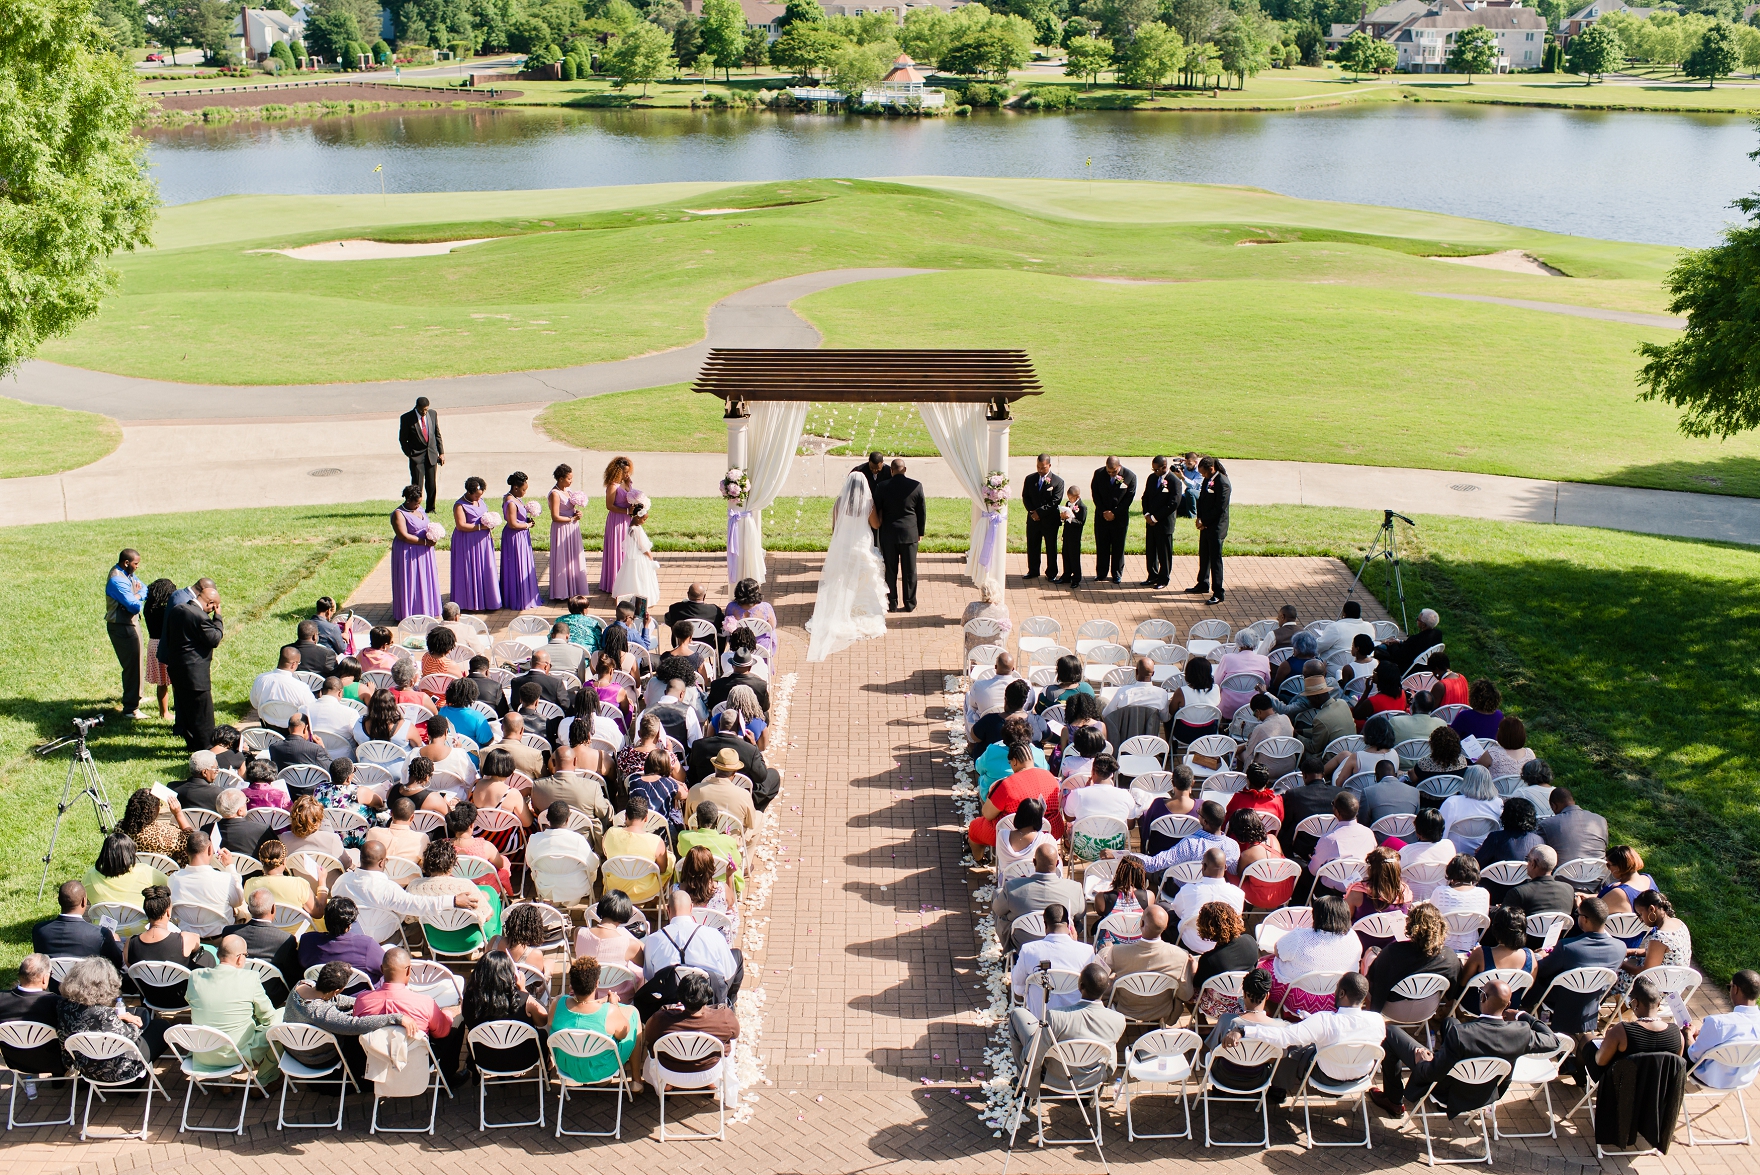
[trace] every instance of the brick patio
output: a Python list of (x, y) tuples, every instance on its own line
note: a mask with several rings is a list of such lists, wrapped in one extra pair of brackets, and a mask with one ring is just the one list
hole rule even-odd
[[(601, 1170), (772, 1172), (999, 1172), (1004, 1152), (972, 1108), (983, 1100), (970, 1072), (981, 1068), (987, 1032), (977, 1024), (973, 890), (989, 879), (962, 869), (940, 689), (961, 663), (960, 611), (973, 596), (958, 556), (924, 556), (919, 611), (894, 618), (888, 637), (816, 666), (804, 662), (805, 632), (822, 555), (771, 555), (768, 594), (782, 625), (777, 675), (795, 674), (783, 794), (770, 809), (784, 831), (760, 950), (748, 946), (747, 991), (764, 991), (764, 1084), (752, 1121), (729, 1127), (727, 1142), (657, 1144), (652, 1094), (626, 1108), (623, 1141), (554, 1138), (547, 1128), (477, 1131), (474, 1084), (443, 1105), (436, 1136), (367, 1136), (367, 1099), (351, 1097), (346, 1131), (275, 1132), (273, 1104), (252, 1111), (245, 1137), (176, 1134), (176, 1108), (156, 1107), (151, 1141), (79, 1143), (65, 1127), (13, 1132), (5, 1141), (5, 1174), (176, 1170), (182, 1175), (237, 1175), (242, 1160), (259, 1170), (394, 1171), (417, 1163), (428, 1175), (592, 1165)], [(1197, 597), (1109, 585), (1075, 592), (1020, 580), (1025, 556), (1012, 556), (1009, 601), (1013, 617), (1052, 614), (1070, 634), (1082, 620), (1106, 616), (1128, 631), (1143, 618), (1165, 616), (1185, 631), (1194, 620), (1216, 615), (1239, 627), (1294, 602), (1305, 620), (1334, 615), (1350, 578), (1340, 563), (1319, 559), (1231, 559), (1228, 603), (1207, 609)], [(1423, 1138), (1376, 1115), (1375, 1150), (1303, 1150), (1298, 1139), (1299, 1109), (1272, 1113), (1272, 1150), (1207, 1150), (1193, 1142), (1126, 1143), (1122, 1117), (1107, 1110), (1106, 1157), (1117, 1168), (1137, 1168), (1171, 1159), (1201, 1159), (1223, 1171), (1369, 1171), (1422, 1164)], [(1631, 1161), (1596, 1162), (1585, 1111), (1554, 1139), (1494, 1143), (1499, 1170), (1573, 1171)], [(1686, 1148), (1683, 1137), (1669, 1157), (1638, 1160), (1641, 1170), (1713, 1173), (1753, 1169), (1747, 1148)], [(694, 577), (725, 601), (722, 556), (661, 555), (664, 598), (677, 600)], [(1014, 1172), (1100, 1171), (1091, 1146), (1035, 1149), (1023, 1142), (1008, 1166)], [(388, 572), (383, 563), (350, 601), (359, 608), (388, 601)], [(1539, 1129), (1539, 1116), (1512, 1105), (1501, 1121), (1510, 1129)], [(530, 1087), (522, 1094), (497, 1093), (494, 1106), (529, 1107)], [(1177, 587), (1191, 582), (1195, 560), (1185, 558), (1172, 578)], [(117, 1125), (138, 1111), (127, 1104), (97, 1117)], [(1713, 1115), (1714, 1129), (1737, 1130), (1734, 1109)], [(1341, 1138), (1348, 1125), (1325, 1114), (1324, 1137)], [(1142, 559), (1128, 558), (1126, 583), (1143, 578)], [(713, 1127), (713, 1116), (698, 1112), (686, 1125)], [(181, 1100), (183, 1080), (173, 1072), (165, 1084)], [(1231, 1107), (1220, 1120), (1239, 1125), (1246, 1113)], [(1554, 1102), (1575, 1101), (1561, 1087)], [(510, 614), (489, 620), (498, 631)]]

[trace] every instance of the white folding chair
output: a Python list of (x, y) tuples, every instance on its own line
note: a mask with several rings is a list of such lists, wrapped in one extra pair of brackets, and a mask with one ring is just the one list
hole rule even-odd
[[(536, 1028), (524, 1021), (498, 1020), (478, 1025), (470, 1030), (466, 1040), (479, 1077), (479, 1130), (510, 1127), (545, 1126), (545, 1101), (547, 1093), (547, 1071)], [(533, 1080), (537, 1086), (538, 1116), (531, 1120), (489, 1123), (486, 1116), (487, 1093), (490, 1086), (522, 1084)], [(495, 1054), (509, 1052), (529, 1045), (533, 1059), (529, 1064), (513, 1069), (503, 1067), (509, 1062)]]
[(1007, 651), (1000, 644), (980, 644), (967, 651), (965, 662), (966, 675), (976, 677), (978, 670), (992, 670), (997, 659)]
[(1272, 788), (1274, 794), (1280, 795), (1303, 786), (1303, 778), (1299, 770), (1290, 772), (1274, 780)]
[(424, 1133), (433, 1134), (436, 1120), (439, 1094), (443, 1089), (450, 1099), (453, 1095), (440, 1066), (433, 1054), (429, 1040), (425, 1035), (419, 1035), (409, 1040), (409, 1064), (419, 1063), (424, 1053), (430, 1076), (429, 1085), (422, 1093), (432, 1093), (429, 1123), (424, 1127), (420, 1125), (401, 1127), (380, 1126), (377, 1119), (381, 1101), (387, 1096), (380, 1093), (379, 1084), (374, 1082), (373, 1103), (369, 1133)]
[(1495, 981), (1502, 982), (1510, 987), (1513, 1002), (1519, 1003), (1523, 995), (1531, 988), (1534, 976), (1528, 971), (1512, 968), (1492, 968), (1477, 974), (1465, 982), (1461, 992), (1447, 1012), (1447, 1018), (1457, 1018), (1465, 995), (1469, 991), (1481, 991), (1488, 984)]
[(491, 648), (489, 655), (493, 664), (499, 667), (511, 666), (523, 669), (530, 663), (535, 649), (534, 645), (520, 640), (510, 639), (494, 643)]
[[(623, 1102), (631, 1096), (626, 1071), (620, 1061), (618, 1043), (607, 1034), (587, 1029), (551, 1030), (548, 1040), (558, 1091), (556, 1114), (556, 1136), (599, 1137), (621, 1138), (621, 1113)], [(570, 1091), (608, 1091), (614, 1096), (614, 1127), (608, 1131), (568, 1130), (564, 1128), (564, 1116)], [(563, 1069), (563, 1057), (576, 1062), (591, 1061), (599, 1057), (608, 1057), (612, 1062), (612, 1072), (607, 1076), (594, 1081), (583, 1081), (570, 1077)]]
[(1493, 884), (1508, 887), (1519, 885), (1528, 880), (1527, 867), (1526, 862), (1521, 860), (1507, 860), (1494, 862), (1483, 867), (1481, 871), (1481, 881), (1487, 881)]
[(252, 727), (241, 731), (241, 749), (253, 753), (265, 751), (270, 746), (277, 742), (283, 741), (284, 737), (279, 732), (263, 727)]
[(1612, 969), (1603, 967), (1581, 967), (1563, 971), (1554, 976), (1550, 983), (1533, 1006), (1535, 1013), (1546, 1007), (1553, 992), (1559, 989), (1575, 994), (1595, 996), (1599, 1004), (1618, 981), (1618, 973)]
[[(675, 1097), (682, 1095), (712, 1096), (716, 1099), (718, 1113), (718, 1131), (713, 1134), (673, 1134), (673, 1140), (724, 1140), (726, 1100), (724, 1089), (730, 1078), (724, 1071), (728, 1064), (726, 1046), (716, 1038), (704, 1032), (672, 1032), (656, 1040), (644, 1067), (643, 1079), (654, 1087), (660, 1103), (660, 1142), (668, 1141), (666, 1126), (666, 1103), (669, 1092)], [(701, 1071), (680, 1071), (668, 1067), (667, 1061), (690, 1064), (707, 1062), (712, 1056), (714, 1061)]]
[[(1420, 781), (1417, 786), (1420, 793), (1440, 800), (1458, 794), (1464, 781), (1459, 775), (1442, 775), (1428, 777)], [(1487, 834), (1497, 827), (1497, 821), (1486, 819), (1482, 821), (1489, 826), (1486, 830)]]
[[(55, 1027), (35, 1021), (17, 1021), (0, 1022), (0, 1060), (11, 1073), (11, 1086), (8, 1102), (7, 1130), (52, 1125), (73, 1125), (77, 1116), (78, 1072), (54, 1073), (51, 1068), (59, 1069), (61, 1052), (56, 1046), (57, 1036)], [(16, 1117), (16, 1102), (20, 1089), (29, 1080), (39, 1087), (67, 1081), (71, 1092), (66, 1118), (26, 1120)], [(50, 1061), (50, 1067), (39, 1068), (26, 1064), (26, 1057)]]
[[(1450, 1069), (1446, 1080), (1458, 1086), (1483, 1087), (1480, 1104), (1463, 1111), (1476, 1121), (1484, 1148), (1484, 1155), (1459, 1158), (1436, 1158), (1429, 1119), (1450, 1117), (1443, 1104), (1436, 1100), (1438, 1092), (1445, 1086), (1440, 1082), (1428, 1089), (1408, 1116), (1418, 1118), (1424, 1132), (1429, 1165), (1491, 1163), (1491, 1132), (1488, 1124), (1492, 1108), (1498, 1099), (1501, 1082), (1513, 1072), (1510, 1062), (1501, 1058), (1479, 1057), (1460, 1061)], [(1437, 1107), (1426, 1111), (1426, 1103)], [(1465, 1141), (1471, 1142), (1471, 1134)]]
[(1577, 889), (1591, 891), (1599, 888), (1609, 876), (1605, 861), (1600, 858), (1586, 857), (1573, 859), (1560, 864), (1553, 875), (1567, 882)]
[[(1752, 1071), (1755, 1066), (1760, 1066), (1760, 1043), (1749, 1041), (1733, 1041), (1708, 1050), (1686, 1075), (1691, 1085), (1683, 1098), (1683, 1110), (1689, 1146), (1752, 1145), (1752, 1131), (1745, 1105), (1745, 1090), (1753, 1085), (1755, 1075)], [(1742, 1137), (1696, 1137), (1690, 1101), (1696, 1098), (1711, 1100), (1706, 1112), (1733, 1094), (1737, 1097), (1743, 1132)], [(1715, 1064), (1734, 1070), (1750, 1070), (1746, 1078), (1733, 1085), (1720, 1085), (1709, 1080), (1703, 1071), (1706, 1066)]]
[(1082, 654), (1084, 678), (1092, 683), (1102, 681), (1109, 670), (1123, 665), (1129, 659), (1130, 653), (1124, 646), (1108, 641), (1096, 643)]
[[(1687, 1006), (1702, 982), (1702, 976), (1691, 967), (1662, 965), (1643, 970), (1633, 979), (1648, 979), (1664, 999), (1669, 996), (1677, 996), (1683, 1006)], [(1614, 1019), (1619, 1019), (1628, 1006), (1630, 990), (1632, 985), (1628, 985), (1626, 992), (1622, 993), (1614, 1012)]]
[[(1202, 1039), (1190, 1029), (1156, 1029), (1143, 1035), (1128, 1047), (1125, 1058), (1125, 1079), (1120, 1089), (1120, 1098), (1124, 1103), (1128, 1140), (1192, 1138), (1192, 1126), (1188, 1096), (1188, 1084), (1194, 1073), (1196, 1054), (1202, 1046)], [(1184, 1132), (1160, 1134), (1136, 1132), (1133, 1118), (1133, 1097), (1173, 1096), (1174, 1090), (1138, 1090), (1144, 1086), (1175, 1086), (1185, 1117)]]
[(356, 764), (371, 764), (383, 767), (388, 766), (398, 769), (387, 773), (395, 776), (401, 773), (402, 766), (410, 757), (409, 751), (390, 742), (381, 740), (374, 740), (360, 745), (357, 749)]
[(1056, 619), (1048, 616), (1034, 616), (1028, 618), (1021, 623), (1016, 643), (1021, 655), (1029, 657), (1038, 650), (1056, 645), (1061, 634), (1061, 625)]
[(1074, 858), (1085, 862), (1099, 859), (1101, 852), (1108, 848), (1122, 851), (1129, 846), (1129, 826), (1123, 819), (1111, 816), (1094, 815), (1080, 818), (1070, 823), (1066, 831)]
[(435, 960), (454, 958), (473, 961), (483, 953), (483, 943), (479, 942), (462, 950), (448, 950), (437, 946), (427, 931), (456, 932), (481, 926), (476, 910), (454, 907), (450, 907), (422, 916), (420, 920), (428, 953)]
[(1262, 763), (1275, 779), (1297, 768), (1304, 748), (1301, 740), (1290, 737), (1277, 736), (1263, 740), (1253, 753), (1253, 761)]
[[(661, 871), (652, 859), (629, 856), (613, 856), (605, 861), (600, 867), (601, 884), (604, 889), (621, 888), (626, 894), (635, 891), (651, 877), (659, 876)], [(660, 895), (643, 904), (659, 909)]]
[(156, 1014), (169, 1017), (188, 1011), (186, 992), (192, 970), (182, 964), (166, 961), (151, 961), (134, 963), (126, 968), (125, 973), (134, 983), (143, 1005)]
[(196, 807), (188, 807), (183, 809), (184, 816), (199, 829), (206, 829), (218, 823), (220, 819), (218, 812), (208, 809)]
[(1574, 923), (1570, 915), (1555, 911), (1548, 911), (1529, 915), (1526, 919), (1526, 932), (1528, 936), (1542, 940), (1541, 950), (1551, 950)]
[(1415, 816), (1410, 814), (1394, 813), (1376, 820), (1371, 826), (1371, 831), (1379, 837), (1396, 837), (1404, 840), (1412, 837), (1415, 830)]
[(1169, 814), (1156, 818), (1150, 825), (1151, 832), (1169, 838), (1171, 842), (1177, 842), (1202, 830), (1202, 822), (1190, 814)]
[(363, 831), (370, 827), (369, 822), (358, 812), (348, 808), (325, 808), (323, 815), (323, 826), (345, 837), (350, 834)]
[(1094, 619), (1081, 623), (1076, 632), (1075, 650), (1078, 656), (1086, 657), (1090, 650), (1104, 644), (1116, 643), (1121, 635), (1120, 627), (1114, 622), (1104, 619)]
[[(1409, 1028), (1423, 1028), (1427, 1046), (1433, 1049), (1434, 1044), (1430, 1023), (1436, 1014), (1450, 985), (1449, 978), (1435, 973), (1417, 973), (1406, 977), (1394, 986), (1383, 1010), (1383, 1016), (1388, 1024)], [(1388, 1008), (1397, 1008), (1393, 1013), (1388, 1013)], [(1400, 1009), (1395, 1005), (1408, 1005)], [(1405, 938), (1402, 928), (1401, 939)]]
[[(125, 903), (104, 902), (91, 904), (86, 910), (86, 920), (95, 925), (100, 924), (106, 916), (116, 923), (116, 932), (119, 936), (130, 937), (146, 927), (147, 921), (144, 911), (139, 907)], [(177, 871), (174, 865), (172, 872)]]
[[(1072, 1039), (1053, 1042), (1045, 1053), (1036, 1101), (1038, 1146), (1088, 1143), (1101, 1147), (1103, 1125), (1100, 1096), (1110, 1082), (1118, 1063), (1114, 1046), (1097, 1040)], [(1072, 1101), (1081, 1112), (1088, 1133), (1081, 1137), (1047, 1137), (1048, 1102)], [(1093, 1119), (1088, 1118), (1088, 1106), (1091, 1102)]]
[[(1163, 972), (1132, 972), (1115, 977), (1108, 1006), (1117, 1012), (1116, 1001), (1121, 994), (1143, 999), (1153, 999), (1168, 995), (1176, 990), (1178, 985), (1173, 978)], [(1162, 1018), (1144, 1018), (1121, 1012), (1129, 1022), (1143, 1024), (1161, 1024)], [(1140, 932), (1141, 915), (1134, 916)], [(1171, 997), (1168, 1005), (1171, 1011)]]
[(1493, 1138), (1557, 1138), (1557, 1123), (1550, 1096), (1550, 1084), (1559, 1077), (1561, 1065), (1572, 1051), (1568, 1035), (1564, 1042), (1549, 1053), (1525, 1055), (1517, 1058), (1513, 1067), (1509, 1092), (1518, 1086), (1539, 1090), (1543, 1095), (1545, 1116), (1549, 1130), (1533, 1132), (1502, 1132), (1498, 1122), (1498, 1102), (1490, 1107)]
[(1184, 646), (1168, 643), (1151, 648), (1148, 655), (1154, 666), (1152, 681), (1170, 690), (1185, 685), (1180, 670), (1189, 658), (1189, 652)]
[[(242, 1134), (252, 1089), (268, 1096), (258, 1079), (255, 1067), (248, 1062), (228, 1035), (216, 1028), (198, 1025), (178, 1024), (167, 1029), (164, 1040), (177, 1058), (186, 1080), (186, 1094), (179, 1133), (189, 1131)], [(241, 1088), (241, 1101), (237, 1123), (232, 1127), (191, 1126), (188, 1121), (190, 1102), (196, 1088), (201, 1087), (206, 1095), (208, 1085), (233, 1085)], [(195, 1054), (199, 1052), (218, 1054), (221, 1059), (215, 1063), (198, 1061)]]
[(1364, 749), (1365, 744), (1362, 735), (1345, 735), (1335, 739), (1328, 743), (1323, 753), (1324, 759), (1329, 759), (1338, 754), (1358, 751)]
[(1398, 754), (1401, 767), (1408, 769), (1429, 754), (1429, 742), (1427, 738), (1415, 738), (1398, 742), (1393, 749)]
[(1200, 988), (1195, 997), (1191, 1020), (1195, 1027), (1207, 1022), (1207, 1017), (1202, 1011), (1206, 994), (1235, 1001), (1237, 1005), (1242, 1005), (1242, 987), (1247, 971), (1228, 971), (1212, 975)]
[(1245, 789), (1248, 780), (1243, 772), (1221, 769), (1208, 776), (1203, 782), (1202, 791), (1231, 795)]
[(1230, 631), (1227, 622), (1219, 619), (1212, 618), (1196, 621), (1188, 631), (1188, 642), (1193, 639), (1199, 639), (1219, 642), (1229, 639)]
[(1066, 656), (1075, 656), (1072, 649), (1056, 644), (1033, 648), (1029, 655), (1029, 663), (1034, 666), (1044, 666), (1055, 667), (1057, 661)]
[(413, 831), (427, 835), (431, 834), (444, 828), (445, 822), (444, 817), (437, 813), (423, 809), (419, 809), (412, 814), (411, 827)]
[(1318, 839), (1327, 835), (1337, 825), (1337, 818), (1331, 814), (1321, 813), (1303, 818), (1296, 826), (1296, 835), (1307, 834)]
[(1130, 647), (1132, 654), (1138, 656), (1148, 655), (1157, 647), (1174, 641), (1177, 636), (1177, 628), (1172, 622), (1162, 619), (1149, 619), (1138, 624), (1134, 630)]
[[(1288, 902), (1302, 873), (1302, 867), (1292, 859), (1267, 857), (1251, 863), (1242, 875), (1242, 881), (1255, 881), (1267, 886), (1288, 886), (1283, 892), (1283, 902)], [(1268, 813), (1261, 813), (1261, 819), (1269, 836), (1280, 830), (1280, 823), (1274, 828), (1275, 817)]]
[[(152, 1094), (156, 1091), (169, 1103), (169, 1095), (143, 1052), (135, 1042), (118, 1033), (93, 1031), (73, 1034), (64, 1043), (78, 1077), (87, 1086), (87, 1098), (81, 1122), (80, 1141), (96, 1138), (110, 1140), (129, 1138), (146, 1139), (149, 1132)], [(138, 1086), (144, 1094), (143, 1123), (139, 1131), (92, 1133), (89, 1123), (92, 1099), (108, 1090), (126, 1090)], [(118, 1080), (98, 1080), (80, 1066), (82, 1061), (91, 1064), (126, 1056), (139, 1062), (143, 1073)]]
[(1344, 973), (1331, 971), (1312, 971), (1295, 978), (1287, 986), (1283, 996), (1271, 1012), (1275, 1016), (1281, 1015), (1290, 995), (1297, 992), (1318, 996), (1327, 995), (1335, 995), (1338, 984)]
[(1415, 864), (1405, 872), (1405, 881), (1417, 901), (1428, 900), (1434, 891), (1446, 881), (1446, 864), (1432, 862)]
[(1281, 907), (1271, 911), (1260, 923), (1254, 934), (1261, 952), (1265, 954), (1273, 954), (1278, 939), (1289, 930), (1312, 927), (1313, 913), (1311, 906)]
[(382, 669), (364, 670), (361, 678), (362, 682), (372, 687), (373, 691), (390, 690), (395, 690), (396, 686), (394, 675), (389, 671)]
[(1347, 891), (1350, 885), (1366, 877), (1366, 861), (1355, 858), (1336, 858), (1327, 862), (1314, 872), (1315, 882), (1310, 892), (1310, 906), (1320, 894), (1324, 883), (1335, 883), (1330, 885), (1336, 897)]
[(1385, 911), (1365, 916), (1352, 925), (1352, 929), (1363, 941), (1365, 949), (1372, 945), (1379, 945), (1405, 938), (1404, 929), (1407, 915), (1403, 912)]
[[(1301, 1086), (1306, 1147), (1361, 1147), (1372, 1149), (1371, 1124), (1368, 1107), (1368, 1094), (1375, 1081), (1384, 1052), (1380, 1046), (1360, 1043), (1335, 1043), (1317, 1050), (1306, 1071)], [(1350, 1141), (1329, 1142), (1317, 1140), (1311, 1120), (1311, 1094), (1344, 1103), (1353, 1097), (1359, 1099), (1365, 1132), (1362, 1142)], [(1355, 1067), (1367, 1063), (1370, 1067), (1362, 1076), (1346, 1080), (1333, 1079), (1326, 1074), (1327, 1065), (1337, 1068)]]
[[(1205, 1066), (1199, 1088), (1199, 1096), (1204, 1109), (1205, 1145), (1269, 1148), (1268, 1092), (1276, 1073), (1275, 1061), (1282, 1056), (1283, 1049), (1266, 1041), (1243, 1039), (1231, 1047), (1218, 1048), (1211, 1053)], [(1238, 1102), (1257, 1106), (1261, 1113), (1262, 1139), (1242, 1142), (1221, 1142), (1213, 1139), (1210, 1110), (1211, 1101), (1224, 1102)], [(1266, 1066), (1267, 1072), (1261, 1084), (1244, 1088), (1232, 1086), (1216, 1076), (1213, 1065), (1219, 1058), (1244, 1068)]]
[(1519, 775), (1495, 776), (1493, 783), (1501, 796), (1510, 797), (1523, 788), (1525, 784)]

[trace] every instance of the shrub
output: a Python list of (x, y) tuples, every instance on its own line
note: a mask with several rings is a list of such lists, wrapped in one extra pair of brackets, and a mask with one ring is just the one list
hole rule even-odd
[(577, 58), (571, 55), (564, 58), (562, 63), (561, 78), (565, 81), (574, 81), (578, 79), (579, 71)]
[(970, 82), (965, 84), (958, 94), (964, 104), (975, 107), (1001, 107), (1012, 94), (1012, 87), (1007, 83)]
[(1076, 106), (1077, 98), (1071, 88), (1066, 86), (1052, 85), (1053, 86), (1032, 87), (1024, 104), (1028, 109), (1043, 110), (1064, 110)]
[(370, 48), (375, 63), (386, 64), (391, 61), (391, 49), (388, 43), (382, 39), (377, 39)]
[(467, 41), (454, 41), (449, 45), (449, 49), (453, 56), (454, 60), (464, 60), (469, 58), (473, 51), (471, 43)]

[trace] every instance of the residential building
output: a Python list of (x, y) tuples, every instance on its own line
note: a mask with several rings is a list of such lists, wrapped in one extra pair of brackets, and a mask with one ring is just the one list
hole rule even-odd
[(243, 9), (236, 19), (231, 33), (235, 47), (244, 61), (261, 61), (269, 56), (275, 43), (304, 42), (306, 15), (303, 0), (296, 0), (297, 11), (290, 15), (275, 9)]
[(1536, 10), (1523, 7), (1519, 0), (1392, 0), (1354, 24), (1334, 24), (1326, 41), (1334, 49), (1359, 29), (1396, 46), (1398, 70), (1416, 73), (1443, 72), (1457, 34), (1466, 27), (1479, 26), (1491, 30), (1497, 47), (1495, 72), (1540, 68), (1543, 60), (1547, 22)]
[(1628, 5), (1622, 0), (1596, 0), (1559, 22), (1558, 32), (1561, 43), (1581, 32), (1600, 17), (1615, 12), (1624, 12), (1638, 20), (1646, 20), (1655, 8), (1641, 8)]
[[(785, 3), (768, 3), (763, 0), (739, 0), (748, 28), (763, 28), (772, 42), (779, 38), (783, 30), (782, 20), (786, 9)], [(699, 18), (702, 12), (702, 0), (681, 0), (686, 13)]]

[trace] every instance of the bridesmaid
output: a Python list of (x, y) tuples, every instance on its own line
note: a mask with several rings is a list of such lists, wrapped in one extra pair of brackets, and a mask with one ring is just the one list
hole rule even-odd
[(570, 492), (574, 474), (570, 466), (562, 463), (553, 472), (555, 483), (548, 496), (551, 514), (550, 535), (550, 584), (549, 597), (554, 600), (566, 600), (573, 596), (588, 594), (591, 590), (585, 565), (579, 513), (576, 504), (578, 497)]
[(421, 487), (411, 485), (403, 490), (403, 505), (390, 515), (395, 534), (391, 566), (394, 621), (399, 622), (411, 615), (440, 616), (441, 606), (434, 552), (438, 540), (430, 532), (430, 522), (420, 505), (423, 494)]
[(629, 528), (630, 500), (635, 495), (632, 460), (625, 456), (617, 456), (607, 466), (604, 474), (605, 498), (607, 513), (603, 542), (599, 590), (608, 594), (613, 594), (617, 575), (623, 561), (625, 539)]
[(502, 499), (502, 515), (506, 524), (502, 534), (500, 577), (500, 590), (503, 607), (521, 612), (541, 605), (542, 599), (537, 580), (530, 532), (534, 523), (523, 501), (529, 482), (527, 475), (517, 471), (507, 479), (509, 489)]
[(451, 599), (465, 612), (493, 612), (501, 607), (492, 522), (483, 503), (486, 487), (484, 479), (473, 476), (465, 480), (465, 494), (454, 503), (454, 528), (451, 549)]

